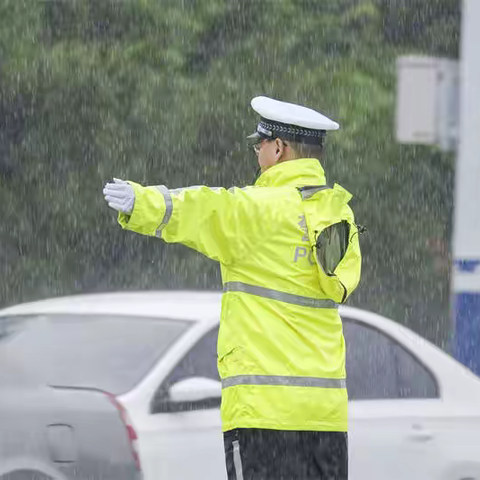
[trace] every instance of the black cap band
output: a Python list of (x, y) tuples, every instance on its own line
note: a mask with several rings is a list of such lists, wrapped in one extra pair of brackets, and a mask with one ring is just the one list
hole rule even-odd
[(266, 119), (262, 117), (261, 120), (257, 126), (257, 131), (260, 136), (267, 139), (281, 138), (282, 139), (300, 143), (319, 145), (323, 145), (324, 139), (326, 132), (325, 130), (318, 130), (287, 124)]

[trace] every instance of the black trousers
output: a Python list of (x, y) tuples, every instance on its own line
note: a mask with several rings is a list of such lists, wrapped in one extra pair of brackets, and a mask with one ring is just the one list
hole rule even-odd
[(348, 480), (348, 445), (347, 434), (343, 432), (288, 431), (261, 429), (235, 429), (224, 433), (224, 442), (228, 480)]

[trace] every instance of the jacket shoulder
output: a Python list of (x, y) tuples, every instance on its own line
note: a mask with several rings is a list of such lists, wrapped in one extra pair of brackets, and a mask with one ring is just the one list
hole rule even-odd
[(297, 188), (293, 187), (272, 187), (250, 186), (241, 189), (234, 187), (229, 190), (233, 193), (240, 193), (252, 201), (273, 201), (281, 199), (286, 199), (291, 200), (292, 198), (296, 198), (301, 202), (301, 196)]

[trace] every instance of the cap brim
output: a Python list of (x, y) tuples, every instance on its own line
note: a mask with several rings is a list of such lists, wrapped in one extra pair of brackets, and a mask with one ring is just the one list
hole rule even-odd
[(262, 138), (262, 137), (258, 132), (254, 132), (254, 133), (246, 137), (249, 140), (256, 140)]

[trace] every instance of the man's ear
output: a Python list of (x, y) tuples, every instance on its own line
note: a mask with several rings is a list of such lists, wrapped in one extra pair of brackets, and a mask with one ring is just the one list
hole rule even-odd
[(275, 155), (277, 160), (279, 160), (283, 154), (283, 149), (284, 151), (283, 144), (283, 143), (279, 138), (275, 139), (276, 147)]

